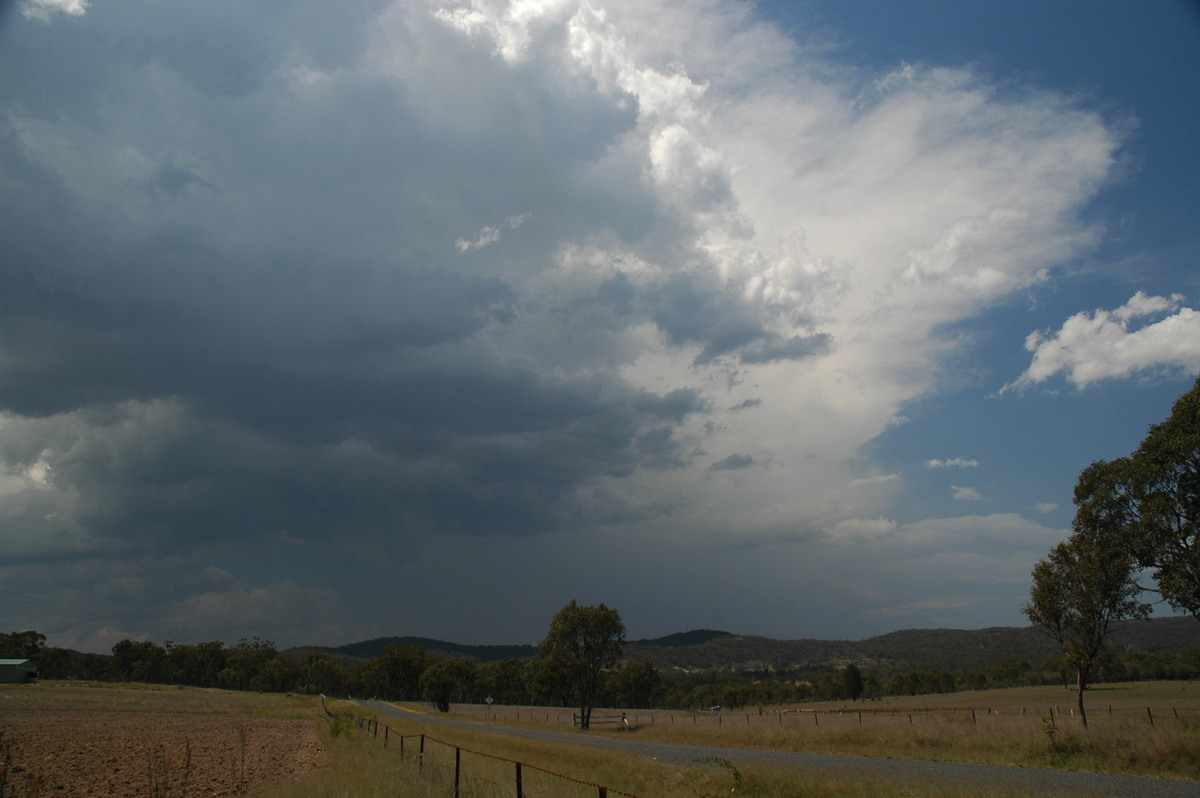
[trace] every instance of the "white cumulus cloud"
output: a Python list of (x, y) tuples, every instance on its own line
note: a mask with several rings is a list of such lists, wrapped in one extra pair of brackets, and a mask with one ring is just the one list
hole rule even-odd
[(979, 461), (960, 457), (943, 460), (939, 459), (931, 459), (926, 462), (926, 466), (933, 469), (942, 468), (970, 468), (979, 466)]
[[(1139, 291), (1125, 304), (1114, 310), (1097, 309), (1094, 313), (1081, 312), (1067, 319), (1057, 332), (1048, 334), (1036, 331), (1027, 336), (1025, 348), (1034, 354), (1030, 366), (1009, 388), (1019, 388), (1042, 382), (1061, 372), (1077, 387), (1081, 388), (1103, 379), (1126, 377), (1136, 372), (1159, 367), (1179, 368), (1191, 373), (1200, 371), (1200, 313), (1183, 305), (1184, 297), (1178, 293), (1169, 297), (1149, 296)], [(1170, 315), (1137, 328), (1131, 322), (1166, 313)]]
[(33, 19), (48, 20), (56, 13), (61, 13), (73, 16), (82, 16), (90, 5), (89, 0), (26, 0), (22, 13), (27, 18)]

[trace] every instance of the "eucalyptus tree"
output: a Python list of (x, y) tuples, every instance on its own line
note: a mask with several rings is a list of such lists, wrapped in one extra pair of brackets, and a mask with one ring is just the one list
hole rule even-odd
[(471, 693), (475, 675), (476, 666), (465, 658), (434, 660), (420, 675), (419, 684), (422, 696), (435, 705), (436, 709), (441, 712), (449, 712), (451, 701), (464, 701)]
[(842, 669), (842, 684), (847, 697), (856, 702), (863, 695), (865, 687), (864, 677), (860, 669), (853, 663), (849, 663)]
[(1033, 570), (1030, 600), (1022, 610), (1030, 621), (1053, 638), (1077, 676), (1077, 704), (1081, 725), (1087, 726), (1084, 692), (1105, 649), (1105, 642), (1112, 622), (1130, 618), (1146, 618), (1149, 613), (1149, 605), (1138, 600), (1141, 590), (1132, 578), (1134, 565), (1130, 552), (1121, 539), (1086, 529), (1077, 529), (1071, 537), (1054, 548)]
[(1169, 419), (1152, 426), (1146, 438), (1131, 455), (1111, 461), (1096, 461), (1082, 472), (1075, 491), (1078, 523), (1111, 540), (1104, 545), (1123, 545), (1129, 550), (1138, 568), (1148, 570), (1155, 584), (1146, 586), (1173, 607), (1200, 619), (1200, 400), (1200, 379), (1193, 387), (1176, 401)]
[(539, 644), (538, 655), (553, 670), (559, 670), (566, 675), (580, 709), (580, 724), (583, 729), (589, 729), (592, 709), (604, 681), (605, 671), (617, 665), (623, 653), (625, 642), (625, 629), (618, 612), (601, 604), (585, 608), (573, 600), (553, 616), (547, 637)]

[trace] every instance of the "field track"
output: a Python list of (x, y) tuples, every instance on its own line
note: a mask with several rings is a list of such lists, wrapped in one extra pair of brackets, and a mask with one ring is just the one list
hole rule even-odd
[(422, 714), (377, 701), (359, 701), (360, 705), (383, 716), (414, 720), (440, 727), (456, 727), (566, 744), (591, 745), (683, 765), (714, 757), (740, 764), (795, 768), (799, 771), (815, 771), (830, 778), (848, 780), (869, 775), (908, 789), (955, 789), (981, 796), (1036, 796), (1052, 798), (1200, 798), (1200, 782), (1123, 775), (978, 764), (797, 753), (623, 739), (544, 730), (485, 725), (481, 723)]

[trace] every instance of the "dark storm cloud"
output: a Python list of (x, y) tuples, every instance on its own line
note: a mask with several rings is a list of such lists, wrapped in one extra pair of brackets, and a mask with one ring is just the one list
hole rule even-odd
[(793, 336), (785, 339), (779, 336), (764, 336), (742, 351), (740, 358), (743, 363), (765, 363), (783, 360), (797, 360), (826, 353), (831, 347), (833, 339), (829, 334), (818, 333), (808, 336)]
[(661, 283), (639, 288), (625, 273), (619, 272), (599, 286), (595, 300), (610, 308), (617, 317), (626, 317), (638, 313), (650, 320), (676, 345), (698, 345), (702, 348), (694, 360), (697, 365), (707, 364), (722, 356), (735, 356), (740, 363), (755, 364), (786, 360), (798, 360), (827, 352), (832, 344), (832, 336), (823, 333), (785, 338), (769, 330), (761, 317), (741, 297), (718, 285), (707, 284), (688, 274), (674, 274)]
[[(817, 62), (740, 0), (704, 3), (352, 0), (338, 5), (274, 0), (40, 0), (37, 15), (8, 14), (0, 57), (0, 584), (11, 615), (65, 643), (102, 651), (127, 634), (189, 640), (259, 634), (321, 645), (393, 633), (524, 639), (567, 599), (621, 601), (661, 624), (708, 614), (761, 618), (763, 605), (803, 603), (816, 590), (847, 614), (870, 603), (824, 577), (853, 567), (887, 575), (927, 528), (902, 536), (882, 487), (902, 482), (859, 453), (935, 380), (946, 345), (934, 336), (1065, 260), (1083, 236), (1074, 213), (1105, 173), (1115, 142), (1097, 119), (1038, 98), (1007, 103), (965, 71), (909, 68), (889, 77)], [(928, 593), (928, 578), (908, 587), (896, 576), (896, 591), (869, 600), (885, 607)], [(876, 558), (836, 547), (865, 539), (899, 547)], [(1029, 568), (1011, 558), (978, 566), (1010, 577)], [(971, 552), (946, 534), (936, 548), (955, 558)]]
[[(705, 406), (694, 389), (678, 389), (659, 396), (610, 375), (547, 369), (534, 357), (493, 344), (513, 324), (538, 327), (520, 300), (520, 282), (548, 265), (544, 248), (587, 216), (623, 218), (617, 198), (569, 210), (610, 138), (631, 125), (635, 111), (531, 65), (501, 65), (419, 9), (399, 6), (377, 68), (359, 69), (374, 32), (364, 21), (386, 7), (379, 2), (353, 3), (328, 20), (303, 3), (128, 6), (114, 1), (90, 9), (84, 25), (28, 25), (9, 59), (0, 134), (1, 172), (13, 190), (0, 193), (0, 243), (9, 255), (0, 266), (0, 410), (15, 415), (6, 428), (6, 463), (21, 471), (44, 461), (48, 479), (19, 514), (32, 520), (39, 502), (53, 504), (60, 529), (87, 530), (73, 550), (103, 556), (131, 550), (172, 551), (280, 530), (294, 537), (427, 532), (526, 534), (581, 520), (573, 491), (595, 478), (684, 465), (687, 458), (674, 430)], [(535, 211), (520, 243), (461, 256), (453, 241), (494, 222), (497, 206)], [(70, 151), (92, 148), (91, 160), (72, 163)]]

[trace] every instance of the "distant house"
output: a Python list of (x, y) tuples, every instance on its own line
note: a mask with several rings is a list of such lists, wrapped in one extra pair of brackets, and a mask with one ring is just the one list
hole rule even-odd
[(36, 664), (28, 659), (0, 659), (0, 683), (11, 684), (37, 683), (39, 675)]

